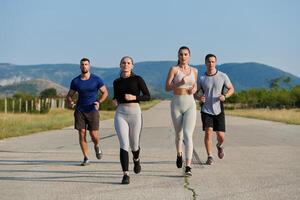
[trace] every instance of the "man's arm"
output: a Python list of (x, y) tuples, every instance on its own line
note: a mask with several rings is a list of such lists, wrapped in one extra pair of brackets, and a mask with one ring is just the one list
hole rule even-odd
[(101, 104), (102, 103), (107, 99), (108, 95), (108, 91), (105, 85), (104, 85), (98, 90), (101, 92), (101, 96), (99, 100), (97, 101)]
[(68, 93), (66, 97), (68, 105), (70, 108), (74, 108), (75, 104), (72, 99), (72, 98), (76, 92), (77, 91), (75, 91), (71, 89), (68, 91)]
[(98, 90), (101, 92), (101, 96), (100, 99), (95, 102), (94, 103), (96, 109), (99, 110), (100, 104), (104, 102), (108, 96), (108, 91), (105, 85), (104, 85)]
[(228, 90), (226, 94), (224, 94), (220, 95), (219, 99), (221, 100), (219, 101), (225, 101), (225, 99), (230, 97), (234, 92), (234, 88), (232, 84), (228, 84), (227, 86), (226, 84), (226, 87)]

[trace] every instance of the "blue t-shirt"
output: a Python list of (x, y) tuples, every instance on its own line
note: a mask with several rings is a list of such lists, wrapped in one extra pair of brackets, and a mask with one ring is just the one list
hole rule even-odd
[(97, 99), (98, 91), (104, 84), (101, 78), (93, 74), (91, 74), (89, 79), (87, 80), (82, 80), (80, 75), (74, 78), (71, 82), (70, 89), (74, 90), (74, 91), (78, 92), (78, 100), (75, 108), (83, 112), (92, 112), (97, 111), (94, 105), (93, 104)]

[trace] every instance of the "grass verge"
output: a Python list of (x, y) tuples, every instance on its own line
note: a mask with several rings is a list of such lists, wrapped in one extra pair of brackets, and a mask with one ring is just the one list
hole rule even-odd
[(279, 122), (283, 122), (283, 123), (300, 125), (300, 109), (238, 109), (234, 110), (225, 110), (226, 114), (236, 116), (246, 117), (251, 118), (267, 120)]
[[(32, 133), (50, 130), (60, 129), (68, 126), (72, 126), (74, 123), (73, 110), (63, 109), (55, 109), (46, 114), (17, 114), (7, 113), (9, 114), (0, 113), (0, 140), (6, 138), (18, 136), (27, 135)], [(115, 111), (101, 111), (100, 118), (102, 120), (110, 119), (114, 117)], [(142, 110), (146, 110), (150, 108), (160, 102), (159, 100), (151, 100), (153, 101), (146, 102), (141, 103)]]

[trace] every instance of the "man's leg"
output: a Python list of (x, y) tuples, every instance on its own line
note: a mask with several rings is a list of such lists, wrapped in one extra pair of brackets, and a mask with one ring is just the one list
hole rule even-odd
[(212, 156), (212, 144), (213, 128), (211, 127), (207, 127), (209, 128), (205, 128), (205, 136), (204, 140), (207, 154), (208, 156)]
[(94, 144), (94, 148), (96, 156), (96, 158), (100, 160), (102, 157), (102, 151), (99, 144), (99, 140), (100, 136), (99, 135), (99, 131), (97, 130), (92, 130), (91, 132), (90, 130), (90, 135), (92, 140)]
[(102, 157), (102, 152), (100, 148), (99, 142), (100, 138), (99, 131), (99, 112), (91, 112), (86, 114), (87, 118), (87, 122), (90, 135), (92, 140), (94, 144), (94, 148), (97, 159), (101, 159)]
[(225, 116), (224, 112), (221, 112), (219, 115), (215, 116), (214, 121), (214, 125), (215, 125), (214, 129), (216, 130), (217, 138), (218, 143), (217, 144), (218, 156), (221, 160), (224, 156), (224, 151), (223, 146), (225, 135)]
[(79, 132), (79, 143), (83, 154), (86, 159), (88, 156), (88, 145), (86, 139), (86, 130), (84, 129), (80, 129)]
[(98, 130), (91, 130), (90, 133), (91, 138), (94, 144), (94, 148), (98, 147), (99, 145), (100, 135)]
[(218, 144), (220, 146), (222, 146), (224, 142), (225, 134), (224, 132), (220, 131), (216, 131)]
[(223, 145), (225, 136), (225, 132), (219, 131), (216, 132), (217, 136), (217, 140), (218, 142), (216, 146), (217, 146), (218, 152), (218, 156), (221, 160), (224, 156), (224, 152)]

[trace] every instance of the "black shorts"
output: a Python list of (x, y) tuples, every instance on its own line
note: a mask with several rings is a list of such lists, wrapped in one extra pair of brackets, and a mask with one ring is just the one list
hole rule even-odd
[(206, 128), (213, 128), (213, 131), (218, 131), (225, 132), (225, 115), (223, 111), (218, 115), (212, 115), (207, 113), (201, 112), (201, 116), (203, 128), (203, 130), (204, 132)]
[(93, 130), (99, 130), (99, 113), (98, 111), (92, 112), (82, 112), (77, 109), (76, 109), (74, 113), (75, 121), (75, 129), (79, 130), (83, 129), (92, 131)]

